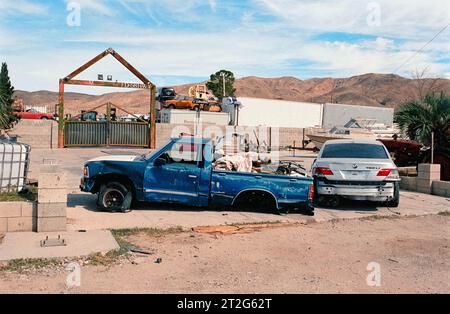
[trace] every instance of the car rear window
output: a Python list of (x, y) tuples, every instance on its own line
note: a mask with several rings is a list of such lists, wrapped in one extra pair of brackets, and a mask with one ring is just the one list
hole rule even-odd
[(386, 151), (382, 145), (367, 144), (353, 143), (343, 143), (339, 144), (326, 144), (322, 153), (321, 158), (356, 158), (379, 159), (387, 159), (388, 157)]

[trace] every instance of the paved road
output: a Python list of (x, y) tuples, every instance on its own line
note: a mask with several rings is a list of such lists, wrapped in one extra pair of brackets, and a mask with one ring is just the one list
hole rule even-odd
[[(236, 211), (218, 211), (206, 208), (202, 209), (184, 207), (172, 205), (160, 206), (149, 204), (144, 204), (128, 214), (117, 213), (97, 212), (95, 204), (96, 196), (79, 192), (78, 186), (83, 164), (88, 159), (102, 155), (113, 154), (139, 154), (148, 153), (150, 150), (133, 150), (97, 148), (95, 149), (36, 150), (32, 151), (32, 161), (30, 171), (30, 177), (37, 178), (39, 166), (43, 159), (52, 159), (59, 162), (68, 175), (68, 230), (86, 230), (141, 227), (153, 227), (164, 228), (174, 226), (180, 226), (187, 228), (202, 225), (214, 225), (230, 223), (241, 223), (271, 221), (308, 222), (315, 221), (327, 221), (337, 219), (349, 219), (360, 218), (375, 215), (422, 215), (433, 214), (450, 209), (450, 199), (441, 197), (404, 191), (401, 192), (401, 204), (399, 208), (392, 209), (367, 202), (347, 202), (337, 209), (317, 208), (315, 216), (310, 217), (295, 213), (284, 216), (277, 215), (272, 213), (240, 210)], [(304, 152), (301, 157), (289, 158), (303, 161), (309, 169), (314, 157), (310, 152)]]

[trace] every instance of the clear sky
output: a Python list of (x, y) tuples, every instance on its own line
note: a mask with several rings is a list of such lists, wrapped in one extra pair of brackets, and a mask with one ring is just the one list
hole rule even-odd
[[(371, 72), (390, 73), (406, 61), (438, 32), (450, 22), (450, 0), (381, 0), (375, 1), (353, 0), (73, 0), (0, 0), (0, 61), (7, 61), (16, 90), (57, 90), (58, 80), (108, 47), (112, 47), (154, 82), (158, 85), (189, 83), (207, 79), (211, 73), (223, 68), (233, 71), (237, 77), (253, 75), (267, 77), (292, 76), (302, 79), (317, 77), (344, 77)], [(410, 77), (413, 70), (428, 68), (429, 75), (450, 78), (450, 26), (395, 74)], [(79, 78), (96, 79), (96, 73), (112, 74), (115, 81), (137, 81), (110, 57), (98, 64)], [(90, 89), (70, 87), (73, 91), (94, 92)], [(119, 91), (116, 89), (103, 89), (95, 92)]]

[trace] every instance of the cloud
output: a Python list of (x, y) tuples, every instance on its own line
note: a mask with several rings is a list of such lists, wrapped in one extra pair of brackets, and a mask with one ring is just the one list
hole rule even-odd
[(0, 16), (5, 15), (40, 15), (48, 13), (48, 8), (45, 6), (31, 2), (26, 0), (17, 0), (13, 1), (3, 0), (0, 3)]
[(102, 15), (110, 17), (114, 16), (118, 13), (109, 5), (105, 3), (107, 2), (103, 0), (65, 0), (67, 4), (68, 3), (76, 3), (80, 5), (82, 12), (87, 11), (91, 13)]
[[(56, 90), (58, 80), (108, 47), (113, 47), (149, 78), (165, 84), (176, 77), (179, 84), (184, 79), (206, 77), (221, 68), (231, 69), (238, 77), (252, 75), (271, 77), (290, 75), (305, 78), (325, 76), (342, 77), (370, 72), (389, 73), (409, 58), (442, 27), (446, 16), (446, 4), (436, 0), (432, 0), (422, 3), (399, 0), (400, 6), (383, 0), (379, 2), (381, 10), (381, 26), (368, 26), (367, 15), (374, 10), (367, 10), (367, 3), (354, 0), (330, 1), (259, 0), (237, 1), (168, 0), (163, 2), (155, 0), (77, 1), (81, 2), (83, 16), (82, 27), (58, 28), (51, 24), (30, 29), (11, 27), (0, 28), (1, 59), (10, 62), (16, 87), (23, 89), (47, 89)], [(450, 43), (447, 39), (450, 28), (421, 52), (397, 74), (408, 76), (416, 67), (429, 66), (432, 74), (444, 77), (450, 73), (450, 64), (447, 60)], [(81, 76), (87, 79), (95, 79), (97, 73), (112, 74), (115, 80), (135, 81), (134, 77), (113, 59), (104, 60)], [(67, 13), (64, 6), (59, 5), (61, 16)]]
[[(253, 0), (266, 12), (278, 17), (282, 23), (294, 29), (302, 29), (317, 32), (342, 32), (396, 37), (413, 39), (422, 38), (430, 38), (440, 29), (450, 21), (450, 3), (446, 0), (398, 0), (394, 1), (388, 0), (367, 1), (351, 0), (342, 0), (338, 2), (331, 0), (306, 0), (302, 1), (292, 0)], [(373, 23), (373, 18), (379, 17), (379, 23)]]

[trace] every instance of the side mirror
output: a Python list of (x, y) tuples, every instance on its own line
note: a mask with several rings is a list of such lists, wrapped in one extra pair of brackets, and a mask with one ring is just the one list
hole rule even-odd
[(163, 158), (157, 158), (154, 162), (154, 166), (155, 166), (159, 167), (165, 165), (167, 163), (165, 159)]

